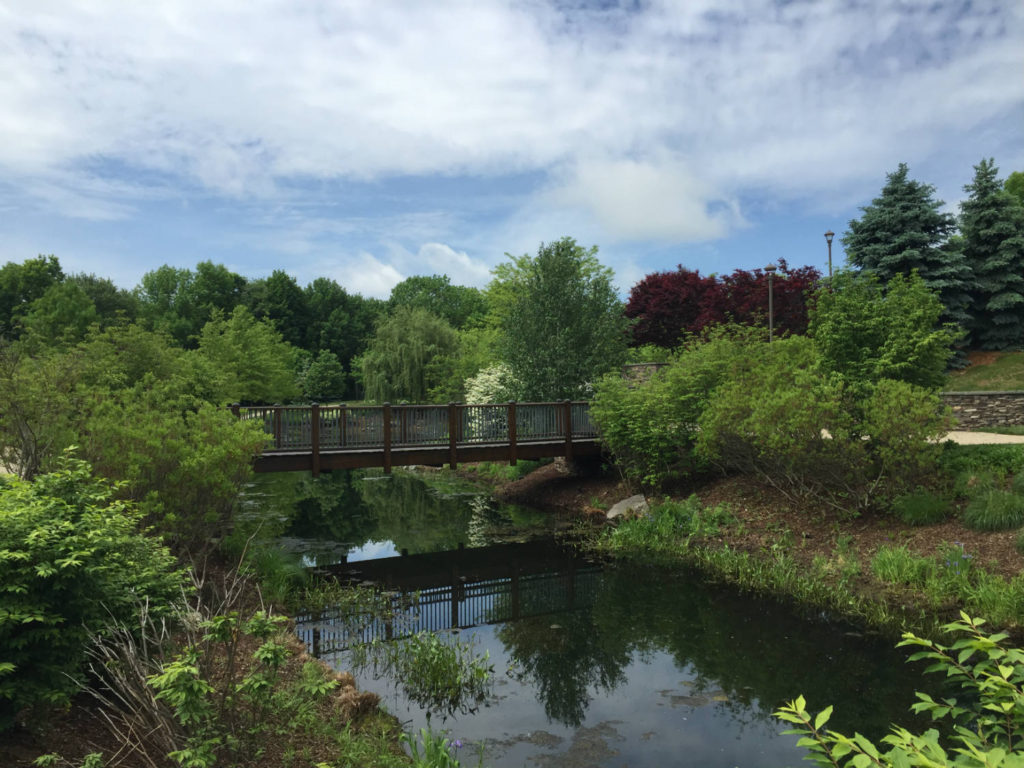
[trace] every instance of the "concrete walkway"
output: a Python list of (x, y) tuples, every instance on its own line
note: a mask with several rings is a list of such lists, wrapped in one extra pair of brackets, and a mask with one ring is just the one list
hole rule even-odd
[(954, 441), (959, 444), (999, 444), (1024, 443), (1024, 435), (1008, 435), (984, 432), (966, 431), (952, 431), (946, 435), (945, 439)]

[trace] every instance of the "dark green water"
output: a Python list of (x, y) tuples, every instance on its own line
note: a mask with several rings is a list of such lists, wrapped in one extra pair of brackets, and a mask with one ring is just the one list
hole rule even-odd
[[(318, 559), (317, 552), (345, 550), (352, 568), (376, 580), (393, 567), (357, 559), (369, 551), (361, 535), (384, 551), (407, 549), (412, 553), (475, 545), (491, 547), (478, 552), (399, 558), (410, 567), (401, 579), (423, 579), (419, 625), (436, 629), (451, 626), (449, 616), (458, 616), (458, 634), (489, 653), (496, 672), (492, 696), (473, 713), (433, 713), (430, 722), (464, 742), (463, 765), (477, 764), (471, 745), (484, 744), (488, 766), (633, 766), (776, 766), (800, 764), (803, 754), (770, 713), (784, 702), (803, 693), (812, 712), (834, 703), (833, 727), (847, 732), (860, 731), (878, 740), (893, 721), (923, 730), (908, 714), (914, 690), (935, 690), (890, 642), (821, 617), (808, 617), (780, 604), (703, 582), (697, 575), (590, 563), (567, 552), (537, 559), (534, 546), (506, 543), (545, 530), (535, 515), (499, 510), (461, 488), (448, 495), (405, 477), (363, 480), (334, 478), (327, 482), (299, 481), (301, 513), (294, 513), (288, 546), (304, 542), (307, 559)], [(402, 695), (399, 681), (358, 676), (359, 687), (379, 692), (387, 708), (413, 730), (428, 724), (428, 712)], [(327, 627), (312, 620), (299, 626), (300, 635), (310, 641), (313, 626)], [(357, 513), (347, 522), (334, 521), (332, 515), (347, 508)], [(341, 544), (331, 549), (318, 536), (340, 534)], [(341, 668), (349, 667), (344, 651), (327, 657)], [(514, 577), (500, 576), (496, 566), (511, 563)], [(333, 491), (349, 493), (347, 505), (340, 508)], [(528, 521), (527, 532), (516, 528), (516, 520)]]

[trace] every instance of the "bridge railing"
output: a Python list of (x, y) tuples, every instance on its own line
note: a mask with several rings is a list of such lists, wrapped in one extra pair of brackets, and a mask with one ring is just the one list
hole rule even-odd
[(540, 442), (597, 438), (597, 431), (590, 417), (588, 403), (565, 401), (541, 403), (415, 405), (350, 406), (346, 405), (274, 406), (230, 406), (240, 419), (258, 421), (274, 440), (265, 452), (282, 451), (310, 451), (316, 446), (319, 451), (430, 446), (445, 446)]

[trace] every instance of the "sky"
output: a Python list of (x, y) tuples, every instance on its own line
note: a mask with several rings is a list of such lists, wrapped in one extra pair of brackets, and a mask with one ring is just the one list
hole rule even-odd
[(759, 267), (779, 260), (827, 269), (826, 229), (834, 229), (833, 263), (844, 263), (840, 237), (901, 161), (955, 213), (977, 162), (993, 156), (1003, 176), (1024, 168), (1024, 1), (680, 0), (565, 2), (546, 0), (0, 0), (0, 263), (54, 253), (68, 273), (91, 272), (129, 288), (162, 263), (184, 268), (209, 259), (253, 279), (282, 268), (304, 285), (323, 275), (364, 296), (387, 297), (393, 285), (412, 274), (448, 274), (454, 283), (483, 287), (506, 254), (535, 253), (540, 244), (566, 236), (598, 249), (623, 295), (646, 274), (682, 266), (707, 274)]

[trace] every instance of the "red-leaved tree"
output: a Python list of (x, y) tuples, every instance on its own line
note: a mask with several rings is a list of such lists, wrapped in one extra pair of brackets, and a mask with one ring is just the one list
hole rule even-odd
[[(738, 269), (725, 277), (701, 276), (698, 271), (686, 269), (680, 265), (676, 271), (651, 273), (633, 287), (625, 311), (626, 316), (634, 320), (632, 343), (637, 346), (650, 343), (665, 347), (676, 347), (684, 333), (698, 333), (708, 326), (725, 322), (734, 322), (746, 325), (766, 325), (768, 316), (768, 275), (763, 269), (747, 270)], [(773, 279), (774, 326), (779, 334), (802, 334), (806, 331), (808, 298), (822, 277), (820, 271), (810, 266), (791, 269), (785, 259), (779, 259), (779, 267)]]

